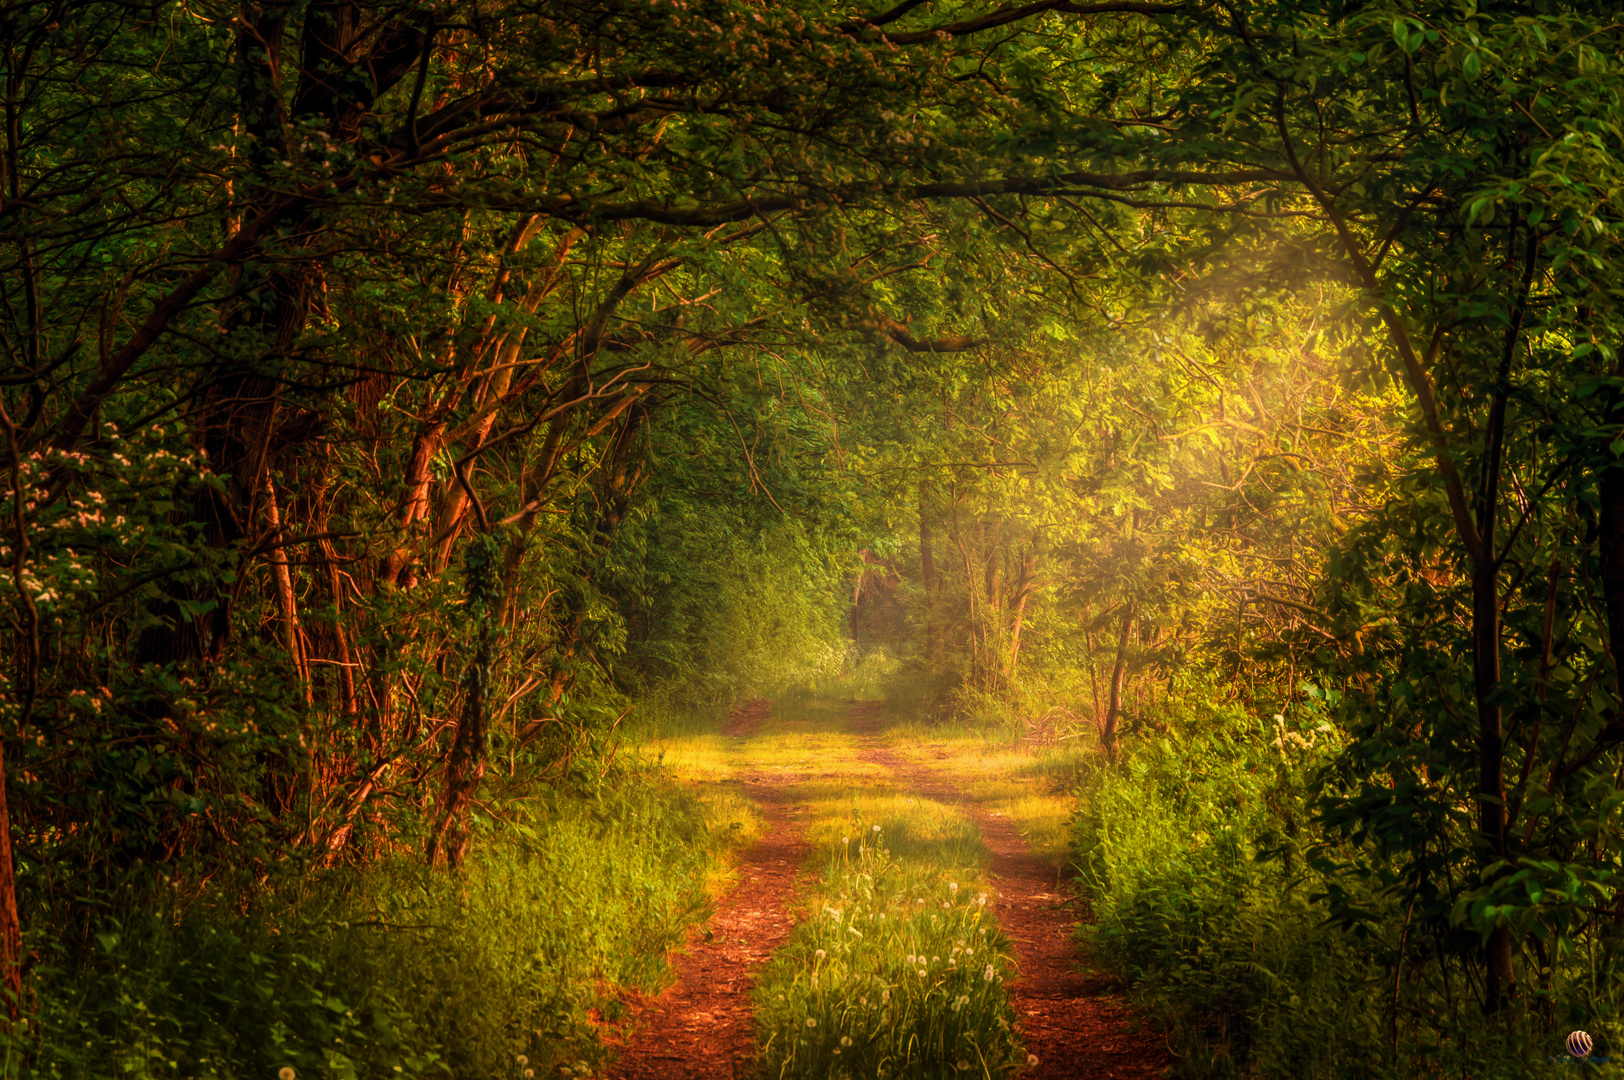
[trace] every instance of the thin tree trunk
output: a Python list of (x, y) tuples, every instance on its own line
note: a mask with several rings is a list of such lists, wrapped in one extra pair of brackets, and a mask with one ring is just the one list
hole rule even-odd
[[(4, 426), (9, 454), (12, 522), (16, 532), (11, 544), (13, 585), (21, 605), (24, 652), (21, 676), (11, 684), (19, 700), (18, 731), (26, 736), (37, 696), (40, 661), (40, 616), (23, 577), (30, 547), (21, 477), (21, 455), (17, 429), (0, 401), (0, 426)], [(0, 736), (0, 986), (4, 989), (6, 1013), (13, 1022), (18, 1018), (22, 1003), (20, 918), (16, 898), (14, 868), (3, 740)]]
[(1097, 678), (1097, 666), (1093, 659), (1095, 654), (1093, 634), (1087, 628), (1089, 608), (1085, 607), (1084, 624), (1084, 642), (1093, 708), (1093, 714), (1096, 722), (1103, 721), (1103, 716)]
[(16, 898), (13, 853), (3, 746), (0, 746), (0, 981), (6, 998), (5, 1007), (10, 1020), (17, 1021), (22, 1002), (20, 918)]
[[(277, 587), (277, 593), (282, 625), (282, 637), (302, 687), (306, 706), (314, 704), (309, 668), (298, 620), (296, 597), (285, 547), (279, 544), (270, 551), (270, 559)], [(273, 535), (279, 533), (282, 527), (273, 479), (267, 474), (265, 485), (267, 522)]]
[[(354, 675), (354, 663), (344, 622), (343, 589), (335, 552), (330, 541), (323, 540), (321, 546), (326, 564), (329, 590), (333, 606), (333, 627), (340, 666), (340, 684), (342, 696), (342, 713), (349, 718), (358, 714), (356, 687)], [(372, 747), (375, 754), (380, 747)]]
[[(1479, 782), (1478, 789), (1479, 826), (1485, 845), (1482, 862), (1486, 868), (1507, 855), (1507, 808), (1504, 769), (1504, 720), (1500, 694), (1501, 667), (1499, 563), (1496, 557), (1498, 492), (1503, 460), (1511, 362), (1516, 349), (1527, 297), (1536, 268), (1538, 234), (1530, 229), (1522, 277), (1505, 338), (1485, 431), (1484, 472), (1479, 494), (1473, 562), (1473, 668), (1478, 717)], [(1485, 946), (1487, 1012), (1492, 1015), (1502, 1012), (1516, 994), (1510, 928), (1503, 925), (1494, 927)], [(1514, 234), (1510, 253), (1515, 259), (1516, 247)]]
[(426, 847), (426, 860), (431, 867), (442, 857), (451, 870), (461, 868), (469, 843), (468, 810), (476, 798), (487, 768), (487, 731), (490, 714), (490, 694), (500, 586), (500, 544), (493, 532), (481, 531), (469, 545), (466, 566), (467, 610), (474, 623), (474, 656), (464, 679), (464, 696), (454, 739), (445, 766), (446, 785), (438, 817)]
[(1124, 610), (1111, 680), (1109, 704), (1105, 722), (1102, 732), (1102, 742), (1109, 756), (1114, 758), (1117, 738), (1117, 725), (1121, 709), (1123, 684), (1126, 666), (1126, 653), (1131, 630), (1136, 614), (1136, 605), (1130, 601)]
[[(1599, 479), (1600, 506), (1598, 546), (1601, 578), (1609, 626), (1608, 642), (1619, 698), (1624, 702), (1624, 459), (1608, 448)], [(1624, 395), (1620, 395), (1613, 403), (1605, 430), (1612, 432), (1624, 425)], [(1624, 724), (1624, 712), (1613, 719), (1611, 735), (1624, 735), (1618, 728)], [(1614, 371), (1614, 376), (1624, 375), (1624, 361)]]
[(1021, 558), (1012, 603), (1012, 616), (1009, 627), (1010, 643), (1005, 678), (1007, 683), (1012, 685), (1016, 673), (1021, 645), (1025, 609), (1034, 587), (1037, 557), (1035, 553), (1029, 553)]
[(919, 538), (922, 584), (924, 593), (925, 657), (928, 668), (933, 668), (939, 659), (940, 645), (935, 608), (938, 588), (932, 543), (932, 534), (928, 509), (928, 484), (922, 479), (918, 487)]
[[(1497, 575), (1493, 566), (1474, 571), (1473, 589), (1474, 677), (1478, 707), (1479, 787), (1479, 829), (1490, 846), (1490, 859), (1504, 856), (1506, 849), (1503, 716), (1497, 691), (1500, 678), (1499, 636), (1500, 632)], [(1490, 1013), (1499, 1012), (1514, 993), (1514, 976), (1509, 928), (1501, 924), (1492, 931), (1485, 949), (1489, 975), (1487, 1008)]]

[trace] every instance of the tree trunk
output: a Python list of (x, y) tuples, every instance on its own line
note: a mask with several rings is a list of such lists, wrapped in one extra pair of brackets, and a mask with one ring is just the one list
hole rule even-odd
[(1012, 614), (1009, 629), (1009, 648), (1005, 679), (1007, 684), (1012, 684), (1016, 673), (1020, 649), (1025, 609), (1034, 587), (1037, 557), (1035, 553), (1028, 553), (1021, 558), (1011, 606)]
[[(15, 531), (11, 544), (13, 584), (23, 610), (22, 624), (25, 655), (20, 676), (12, 681), (12, 691), (19, 698), (18, 732), (26, 737), (38, 691), (40, 659), (40, 623), (38, 611), (24, 580), (24, 570), (30, 547), (20, 472), (21, 456), (17, 429), (0, 399), (0, 426), (4, 427), (9, 453), (10, 502)], [(20, 920), (16, 898), (3, 736), (0, 732), (0, 985), (3, 989), (7, 1014), (14, 1022), (19, 1016), (22, 998)]]
[(922, 583), (924, 598), (924, 620), (925, 656), (927, 668), (932, 670), (939, 659), (940, 649), (939, 631), (936, 622), (937, 577), (932, 544), (932, 534), (928, 509), (928, 487), (926, 481), (921, 480), (918, 487), (919, 538)]
[(469, 544), (466, 563), (467, 610), (474, 625), (474, 656), (464, 680), (464, 697), (454, 740), (446, 761), (446, 785), (438, 817), (426, 847), (426, 860), (431, 867), (443, 856), (449, 868), (460, 869), (469, 843), (468, 812), (486, 772), (486, 748), (494, 643), (498, 625), (494, 615), (499, 599), (501, 546), (495, 534), (483, 530)]
[(1111, 680), (1108, 710), (1102, 732), (1102, 743), (1109, 757), (1115, 757), (1117, 725), (1121, 709), (1123, 684), (1126, 665), (1126, 652), (1131, 631), (1136, 615), (1136, 605), (1129, 601), (1124, 610)]
[[(1604, 450), (1605, 460), (1599, 479), (1600, 508), (1598, 545), (1601, 577), (1609, 627), (1608, 641), (1619, 699), (1624, 704), (1624, 461), (1609, 448)], [(1613, 403), (1605, 429), (1610, 433), (1624, 427), (1624, 395)], [(1624, 712), (1613, 719), (1611, 735), (1624, 735), (1618, 728), (1624, 724)], [(1615, 369), (1615, 377), (1624, 372)]]
[[(286, 546), (278, 546), (271, 549), (270, 557), (277, 588), (278, 603), (282, 622), (282, 638), (303, 690), (306, 706), (313, 705), (311, 674), (305, 652), (298, 618), (296, 598)], [(265, 486), (267, 522), (273, 535), (281, 531), (282, 524), (273, 479), (267, 474)]]
[(20, 918), (16, 900), (14, 866), (3, 745), (0, 745), (0, 984), (6, 999), (5, 1008), (10, 1020), (16, 1021), (20, 1013), (22, 1002)]
[[(1479, 785), (1479, 828), (1489, 849), (1486, 862), (1502, 857), (1506, 850), (1506, 815), (1503, 744), (1503, 715), (1497, 692), (1500, 675), (1499, 639), (1500, 635), (1497, 575), (1493, 566), (1473, 571), (1473, 629), (1474, 677), (1478, 709)], [(1488, 971), (1486, 1008), (1491, 1013), (1498, 1013), (1515, 993), (1509, 929), (1502, 925), (1492, 931), (1485, 950)]]

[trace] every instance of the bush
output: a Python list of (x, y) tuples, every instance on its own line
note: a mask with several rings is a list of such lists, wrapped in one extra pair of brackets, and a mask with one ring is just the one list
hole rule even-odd
[[(1446, 981), (1435, 964), (1420, 972), (1416, 942), (1407, 938), (1406, 910), (1379, 886), (1379, 875), (1346, 874), (1345, 867), (1378, 862), (1356, 845), (1329, 845), (1314, 823), (1311, 791), (1314, 772), (1339, 750), (1344, 737), (1321, 719), (1311, 700), (1293, 717), (1260, 722), (1237, 713), (1184, 717), (1193, 733), (1159, 736), (1131, 750), (1117, 766), (1097, 766), (1080, 782), (1072, 831), (1076, 871), (1091, 895), (1095, 921), (1080, 932), (1096, 960), (1128, 982), (1131, 996), (1167, 1031), (1181, 1077), (1375, 1078), (1456, 1077), (1486, 1080), (1543, 1075), (1562, 1038), (1527, 1015), (1499, 1027), (1485, 1022), (1470, 988)], [(1613, 1028), (1605, 1003), (1572, 1000), (1557, 1008), (1558, 1021), (1589, 1030), (1601, 1042)], [(1358, 924), (1331, 921), (1331, 895), (1342, 909), (1361, 912)]]
[(1297, 732), (1281, 724), (1281, 748), (1221, 727), (1204, 735), (1157, 738), (1128, 756), (1119, 768), (1099, 768), (1083, 782), (1073, 830), (1077, 869), (1091, 896), (1097, 922), (1083, 931), (1094, 958), (1129, 981), (1135, 996), (1167, 1030), (1183, 1076), (1345, 1077), (1349, 1060), (1376, 1064), (1387, 1057), (1380, 998), (1392, 977), (1375, 953), (1328, 926), (1312, 895), (1322, 884), (1303, 863), (1305, 773), (1326, 743), (1328, 731)]

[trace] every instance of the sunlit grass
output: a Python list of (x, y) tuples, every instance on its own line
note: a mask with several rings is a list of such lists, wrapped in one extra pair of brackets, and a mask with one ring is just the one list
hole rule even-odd
[(780, 1077), (877, 1077), (1004, 1076), (1022, 1060), (1005, 981), (1014, 971), (1007, 943), (991, 914), (983, 869), (986, 853), (974, 828), (962, 815), (929, 800), (884, 796), (871, 800), (858, 798), (859, 811), (839, 824), (823, 814), (813, 829), (826, 836), (834, 825), (844, 831), (826, 844), (827, 867), (806, 919), (762, 972), (755, 994), (762, 1068)]
[(184, 900), (162, 881), (133, 888), (94, 925), (96, 951), (71, 969), (42, 941), (41, 996), (31, 1018), (38, 1028), (40, 1067), (17, 1071), (24, 1045), (7, 1042), (4, 1074), (79, 1080), (124, 1076), (145, 1080), (244, 1080), (288, 1071), (300, 1077), (495, 1077), (521, 1074), (511, 1068), (521, 1054), (540, 1075), (589, 1075), (606, 1057), (591, 1012), (611, 1017), (623, 990), (658, 993), (672, 977), (666, 955), (711, 908), (706, 875), (733, 838), (720, 819), (744, 808), (727, 796), (697, 798), (658, 775), (623, 774), (598, 794), (556, 793), (526, 802), (524, 815), (474, 850), (459, 876), (431, 873), (415, 858), (394, 858), (360, 869), (340, 866), (291, 888), (261, 887), (250, 906), (225, 908)]
[(1069, 825), (1076, 802), (1071, 793), (1084, 751), (1073, 747), (1038, 747), (991, 738), (974, 727), (900, 728), (893, 737), (893, 752), (940, 783), (950, 785), (983, 812), (1012, 818), (1030, 847), (1057, 867), (1064, 863), (1070, 842)]
[(775, 702), (769, 719), (758, 731), (740, 738), (720, 733), (722, 718), (713, 718), (708, 725), (663, 725), (635, 730), (627, 749), (686, 780), (712, 782), (735, 780), (751, 774), (789, 773), (794, 781), (841, 776), (858, 780), (886, 775), (885, 769), (861, 761), (851, 740), (846, 716), (850, 703), (811, 700)]
[[(761, 1062), (766, 1074), (785, 1078), (1007, 1076), (1026, 1060), (1013, 1033), (1007, 978), (1014, 972), (1009, 946), (997, 927), (987, 866), (991, 858), (976, 823), (977, 813), (1011, 818), (1033, 847), (1058, 867), (1065, 859), (1080, 749), (1071, 745), (1037, 747), (1012, 737), (1011, 728), (973, 724), (923, 725), (889, 707), (874, 694), (837, 691), (835, 696), (801, 693), (777, 700), (762, 725), (741, 738), (721, 734), (722, 716), (706, 724), (668, 723), (648, 727), (634, 750), (696, 788), (730, 793), (712, 807), (713, 821), (745, 819), (747, 782), (782, 783), (793, 797), (796, 822), (816, 850), (817, 881), (800, 899), (807, 916), (759, 975), (755, 997)], [(910, 790), (917, 777), (937, 796)]]

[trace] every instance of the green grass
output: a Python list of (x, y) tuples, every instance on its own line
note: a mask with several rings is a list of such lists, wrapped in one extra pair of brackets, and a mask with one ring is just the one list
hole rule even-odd
[(4, 1076), (57, 1079), (117, 1076), (171, 1080), (264, 1080), (289, 1067), (303, 1080), (395, 1077), (518, 1078), (525, 1069), (590, 1076), (604, 1061), (589, 1009), (613, 1018), (620, 989), (659, 990), (670, 977), (665, 955), (710, 908), (709, 890), (721, 857), (742, 831), (726, 798), (706, 801), (656, 776), (626, 776), (598, 797), (557, 797), (533, 804), (526, 818), (477, 849), (463, 875), (429, 874), (414, 860), (325, 873), (301, 890), (249, 890), (236, 908), (188, 905), (160, 886), (103, 917), (79, 950), (45, 945), (34, 1028), (7, 1045)]
[[(1545, 1056), (1562, 1041), (1530, 1022), (1519, 1032), (1488, 1023), (1458, 975), (1452, 1003), (1435, 971), (1395, 970), (1406, 911), (1372, 884), (1348, 876), (1329, 879), (1304, 858), (1318, 841), (1306, 795), (1309, 773), (1334, 749), (1335, 733), (1327, 733), (1312, 750), (1274, 748), (1262, 739), (1216, 732), (1154, 739), (1130, 752), (1118, 766), (1096, 768), (1081, 786), (1073, 833), (1078, 873), (1089, 892), (1096, 922), (1082, 931), (1094, 960), (1126, 980), (1131, 998), (1167, 1033), (1177, 1078), (1279, 1078), (1283, 1080), (1340, 1080), (1345, 1077), (1505, 1080), (1554, 1075)], [(1341, 887), (1371, 918), (1359, 935), (1329, 924), (1325, 894)], [(1605, 1036), (1613, 1027), (1594, 1014), (1571, 1024)]]
[(983, 728), (976, 725), (961, 723), (929, 727), (908, 724), (895, 729), (893, 750), (909, 764), (928, 773), (934, 781), (948, 785), (989, 814), (1011, 818), (1028, 844), (1057, 869), (1067, 863), (1071, 843), (1070, 826), (1076, 803), (1073, 789), (1087, 755), (1075, 745), (1035, 746), (1018, 739), (1008, 727)]
[(776, 1077), (994, 1077), (1010, 1075), (1025, 1058), (1014, 1035), (1006, 979), (1014, 972), (1008, 944), (993, 917), (984, 870), (988, 855), (973, 824), (953, 807), (903, 794), (822, 784), (807, 790), (812, 836), (827, 853), (824, 873), (810, 900), (807, 916), (760, 974), (755, 995), (760, 1063), (764, 1074)]

